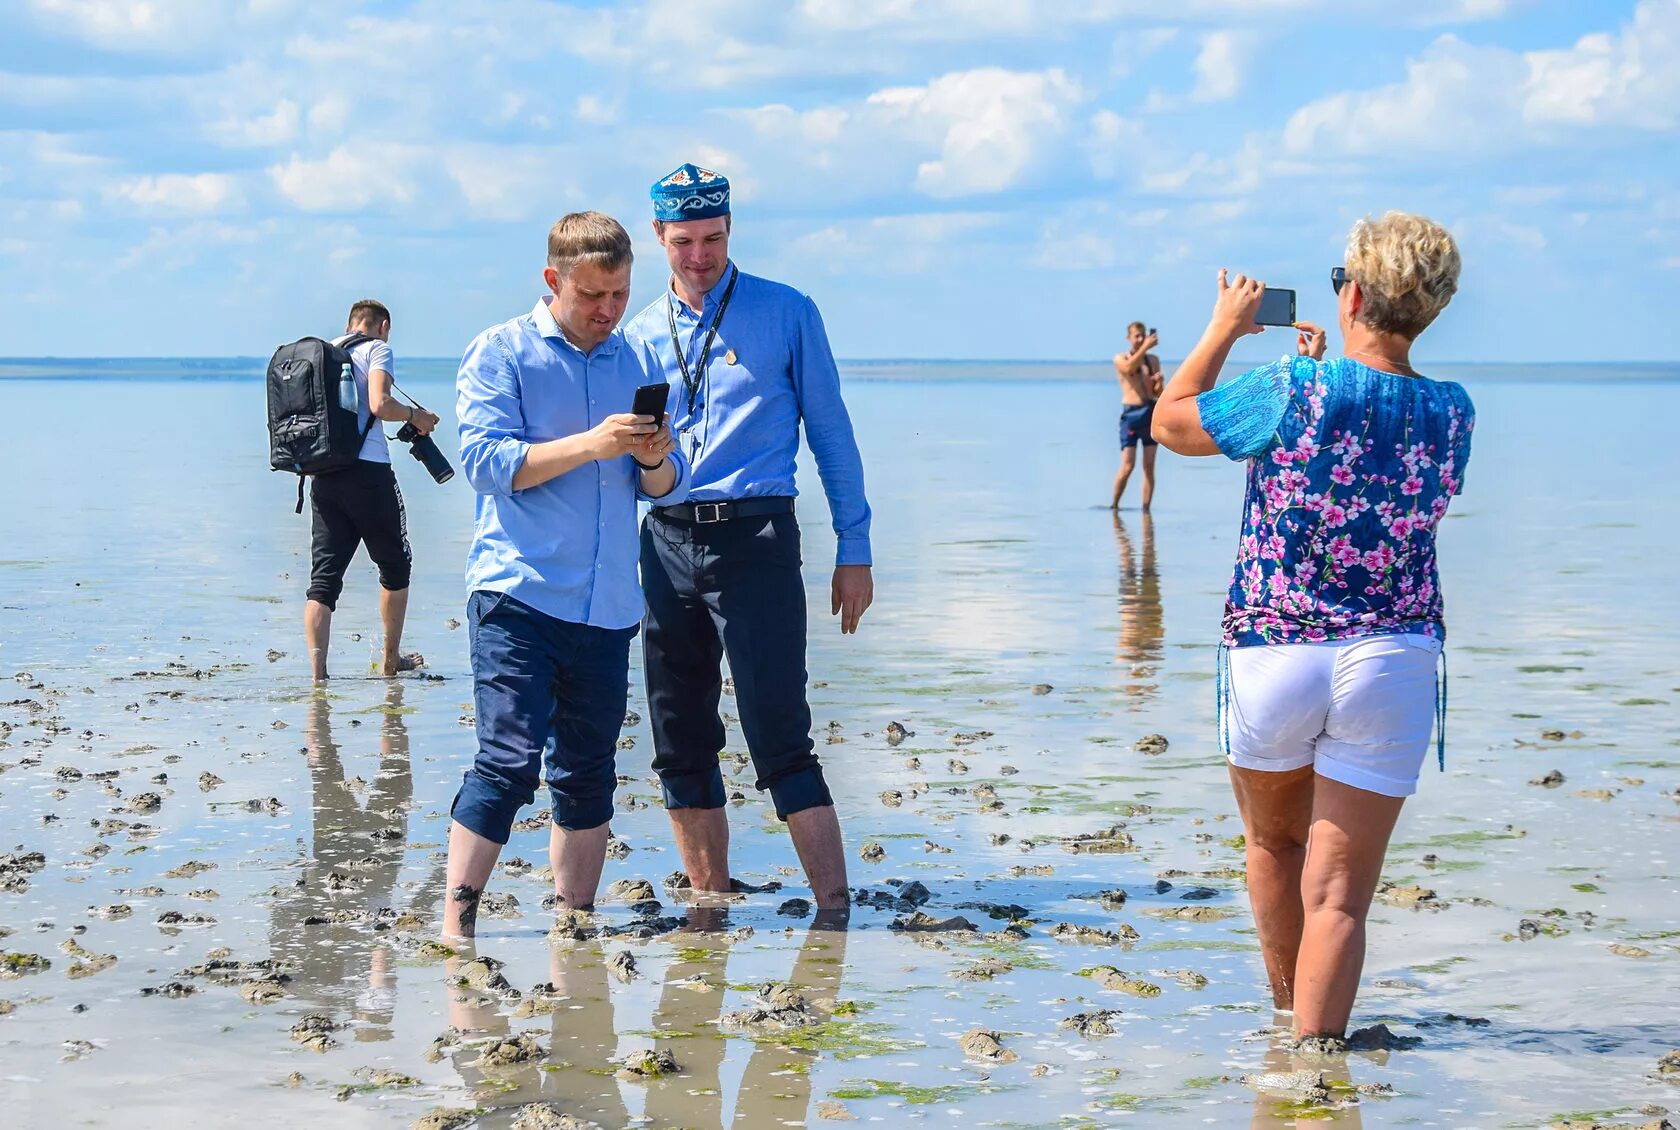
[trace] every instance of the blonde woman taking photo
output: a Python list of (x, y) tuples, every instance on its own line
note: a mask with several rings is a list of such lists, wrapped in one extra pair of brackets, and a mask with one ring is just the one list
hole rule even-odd
[(1246, 839), (1250, 897), (1275, 1005), (1293, 1011), (1296, 1036), (1344, 1039), (1364, 961), (1367, 917), (1389, 838), (1405, 799), (1413, 793), (1445, 700), (1438, 677), (1445, 626), (1435, 550), (1437, 527), (1462, 485), (1475, 414), (1463, 388), (1420, 374), (1409, 360), (1413, 342), (1445, 308), (1457, 289), (1461, 257), (1449, 233), (1423, 217), (1392, 212), (1354, 225), (1344, 263), (1332, 271), (1345, 354), (1325, 361), (1324, 331), (1303, 322), (1298, 353), (1214, 387), (1233, 344), (1253, 332), (1264, 284), (1221, 270), (1213, 315), (1201, 339), (1167, 385), (1154, 415), (1154, 437), (1179, 455), (1225, 455), (1248, 465), (1240, 544), (1222, 627), (1219, 727)]

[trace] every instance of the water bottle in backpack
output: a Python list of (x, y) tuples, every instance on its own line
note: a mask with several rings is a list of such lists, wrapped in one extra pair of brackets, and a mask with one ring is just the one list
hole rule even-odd
[(342, 365), (338, 383), (338, 402), (341, 408), (351, 411), (359, 411), (359, 400), (351, 363), (347, 361)]

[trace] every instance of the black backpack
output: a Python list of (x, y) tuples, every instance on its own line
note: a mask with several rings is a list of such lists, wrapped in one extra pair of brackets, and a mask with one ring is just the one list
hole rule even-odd
[(266, 377), (268, 421), (272, 469), (299, 475), (297, 513), (302, 513), (304, 477), (340, 470), (354, 465), (370, 429), (377, 423), (371, 416), (366, 429), (359, 424), (359, 395), (348, 408), (341, 403), (340, 382), (348, 375), (354, 388), (350, 349), (372, 338), (355, 332), (337, 343), (309, 336), (277, 349), (268, 366)]

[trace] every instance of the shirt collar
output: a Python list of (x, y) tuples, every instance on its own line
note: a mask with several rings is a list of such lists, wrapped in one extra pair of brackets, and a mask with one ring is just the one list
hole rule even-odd
[[(703, 299), (702, 312), (719, 304), (730, 280), (737, 274), (738, 270), (732, 259), (726, 262), (725, 270), (713, 287), (708, 290)], [(668, 295), (681, 311), (693, 313), (682, 299), (676, 295), (674, 287), (668, 282)]]
[(550, 295), (545, 294), (536, 300), (532, 314), (538, 332), (544, 337), (557, 340), (565, 347), (582, 356), (604, 356), (615, 353), (622, 338), (619, 326), (615, 328), (606, 339), (587, 355), (563, 333), (549, 307)]

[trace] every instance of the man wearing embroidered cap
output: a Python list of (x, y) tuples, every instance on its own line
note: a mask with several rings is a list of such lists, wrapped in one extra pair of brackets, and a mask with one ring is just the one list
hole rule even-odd
[(801, 420), (828, 500), (838, 544), (830, 601), (843, 633), (853, 633), (873, 598), (869, 522), (860, 458), (822, 320), (813, 301), (793, 288), (741, 272), (727, 254), (731, 228), (729, 182), (717, 173), (687, 163), (652, 186), (655, 232), (671, 266), (670, 286), (626, 328), (657, 355), (673, 388), (668, 411), (676, 440), (691, 469), (687, 499), (679, 504), (656, 503), (642, 530), (641, 563), (645, 595), (644, 658), (657, 771), (687, 874), (695, 890), (730, 890), (725, 788), (718, 760), (726, 739), (718, 710), (722, 688), (720, 662), (727, 655), (742, 730), (754, 763), (757, 787), (771, 794), (778, 817), (786, 821), (820, 909), (842, 908), (848, 899), (839, 824), (814, 748), (806, 689), (806, 610), (794, 497)]

